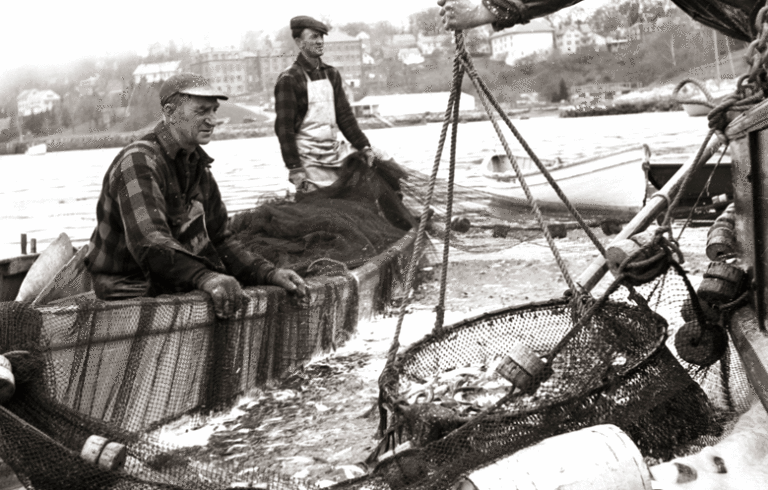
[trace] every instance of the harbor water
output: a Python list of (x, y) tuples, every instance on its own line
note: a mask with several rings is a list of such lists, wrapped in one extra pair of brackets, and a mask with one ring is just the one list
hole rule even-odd
[[(106, 169), (118, 152), (118, 148), (47, 153), (39, 156), (17, 155), (0, 156), (0, 259), (20, 254), (20, 235), (25, 232), (29, 239), (36, 239), (38, 252), (42, 250), (62, 232), (67, 233), (77, 248), (87, 242), (94, 228), (96, 204)], [(538, 117), (513, 121), (519, 131), (541, 159), (561, 158), (564, 163), (647, 143), (655, 155), (679, 154), (681, 162), (696, 152), (708, 130), (706, 118), (691, 118), (682, 112), (676, 112), (578, 118)], [(276, 136), (251, 139), (213, 141), (204, 148), (215, 159), (212, 169), (228, 209), (233, 212), (251, 207), (266, 196), (284, 196), (292, 186), (288, 181)], [(430, 173), (442, 124), (434, 124), (365, 131), (372, 145), (384, 150), (406, 167)], [(490, 121), (466, 123), (459, 125), (457, 152), (457, 184), (477, 170), (477, 165), (488, 152), (501, 150), (501, 146)], [(505, 127), (505, 132), (514, 154), (525, 155), (524, 150)], [(441, 176), (447, 173), (448, 147), (447, 143), (443, 154)]]

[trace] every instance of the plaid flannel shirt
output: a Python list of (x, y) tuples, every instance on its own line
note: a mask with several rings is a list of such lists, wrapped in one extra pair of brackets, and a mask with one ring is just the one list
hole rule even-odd
[(368, 139), (359, 127), (349, 103), (343, 90), (342, 79), (337, 69), (322, 62), (316, 68), (300, 53), (297, 59), (290, 68), (281, 73), (275, 87), (275, 110), (276, 114), (275, 129), (280, 145), (283, 159), (287, 168), (292, 169), (301, 167), (296, 138), (308, 109), (308, 101), (307, 82), (304, 74), (305, 70), (312, 81), (323, 79), (329, 79), (334, 90), (336, 120), (339, 128), (347, 140), (358, 150), (370, 145)]
[[(152, 132), (140, 140), (129, 145), (119, 153), (106, 172), (97, 206), (97, 226), (92, 236), (86, 264), (91, 273), (130, 276), (142, 275), (150, 282), (154, 293), (184, 292), (195, 289), (198, 279), (208, 271), (228, 273), (247, 285), (265, 284), (274, 267), (269, 261), (244, 249), (227, 228), (227, 211), (210, 170), (211, 159), (199, 146), (189, 154), (178, 145), (164, 122), (160, 122)], [(205, 224), (213, 249), (204, 256), (192, 254), (180, 238), (180, 226), (193, 199), (202, 203), (205, 215)]]

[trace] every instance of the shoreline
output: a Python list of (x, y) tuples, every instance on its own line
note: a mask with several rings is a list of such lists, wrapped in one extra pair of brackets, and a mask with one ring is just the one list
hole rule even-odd
[[(0, 156), (4, 155), (23, 154), (28, 146), (44, 143), (47, 145), (47, 152), (53, 152), (111, 148), (121, 148), (145, 135), (146, 131), (117, 132), (95, 131), (91, 133), (61, 136), (61, 133), (31, 138), (25, 142), (11, 141), (0, 144)], [(378, 118), (370, 117), (358, 118), (358, 124), (362, 130), (414, 126), (443, 121), (445, 115), (436, 113), (427, 113), (399, 116), (393, 116)], [(221, 125), (214, 132), (212, 140), (246, 139), (275, 136), (273, 124), (265, 125), (261, 123), (238, 123)], [(528, 117), (537, 117), (548, 115), (556, 115), (557, 107), (546, 107), (533, 109), (529, 108), (512, 110), (507, 113), (511, 118)], [(463, 111), (458, 118), (460, 123), (490, 120), (485, 111)]]

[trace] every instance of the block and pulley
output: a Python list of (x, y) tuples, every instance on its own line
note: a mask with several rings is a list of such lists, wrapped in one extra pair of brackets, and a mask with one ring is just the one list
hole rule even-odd
[[(664, 273), (669, 265), (669, 260), (661, 247), (654, 242), (656, 233), (650, 230), (634, 235), (628, 239), (617, 240), (608, 247), (605, 257), (607, 265), (612, 274), (617, 277), (625, 272), (625, 279), (630, 285), (638, 286), (648, 282)], [(632, 263), (638, 264), (643, 263), (642, 267), (628, 268), (622, 269), (622, 265), (632, 256)], [(657, 260), (650, 260), (657, 256)]]
[(501, 361), (496, 368), (496, 372), (509, 381), (516, 387), (525, 393), (531, 393), (535, 392), (539, 385), (552, 375), (552, 369), (545, 360), (541, 358), (531, 349), (518, 340), (512, 347), (509, 352)]

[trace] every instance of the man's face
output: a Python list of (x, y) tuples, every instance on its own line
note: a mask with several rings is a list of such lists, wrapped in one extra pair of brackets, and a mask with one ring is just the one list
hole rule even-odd
[(179, 142), (182, 147), (191, 148), (197, 145), (204, 145), (210, 142), (216, 123), (216, 112), (219, 106), (218, 100), (213, 97), (188, 96), (180, 105), (171, 116), (171, 125), (174, 127), (179, 138)]
[(301, 36), (296, 39), (297, 44), (302, 53), (309, 58), (320, 58), (324, 53), (324, 35), (321, 33), (312, 29), (307, 28), (302, 31)]

